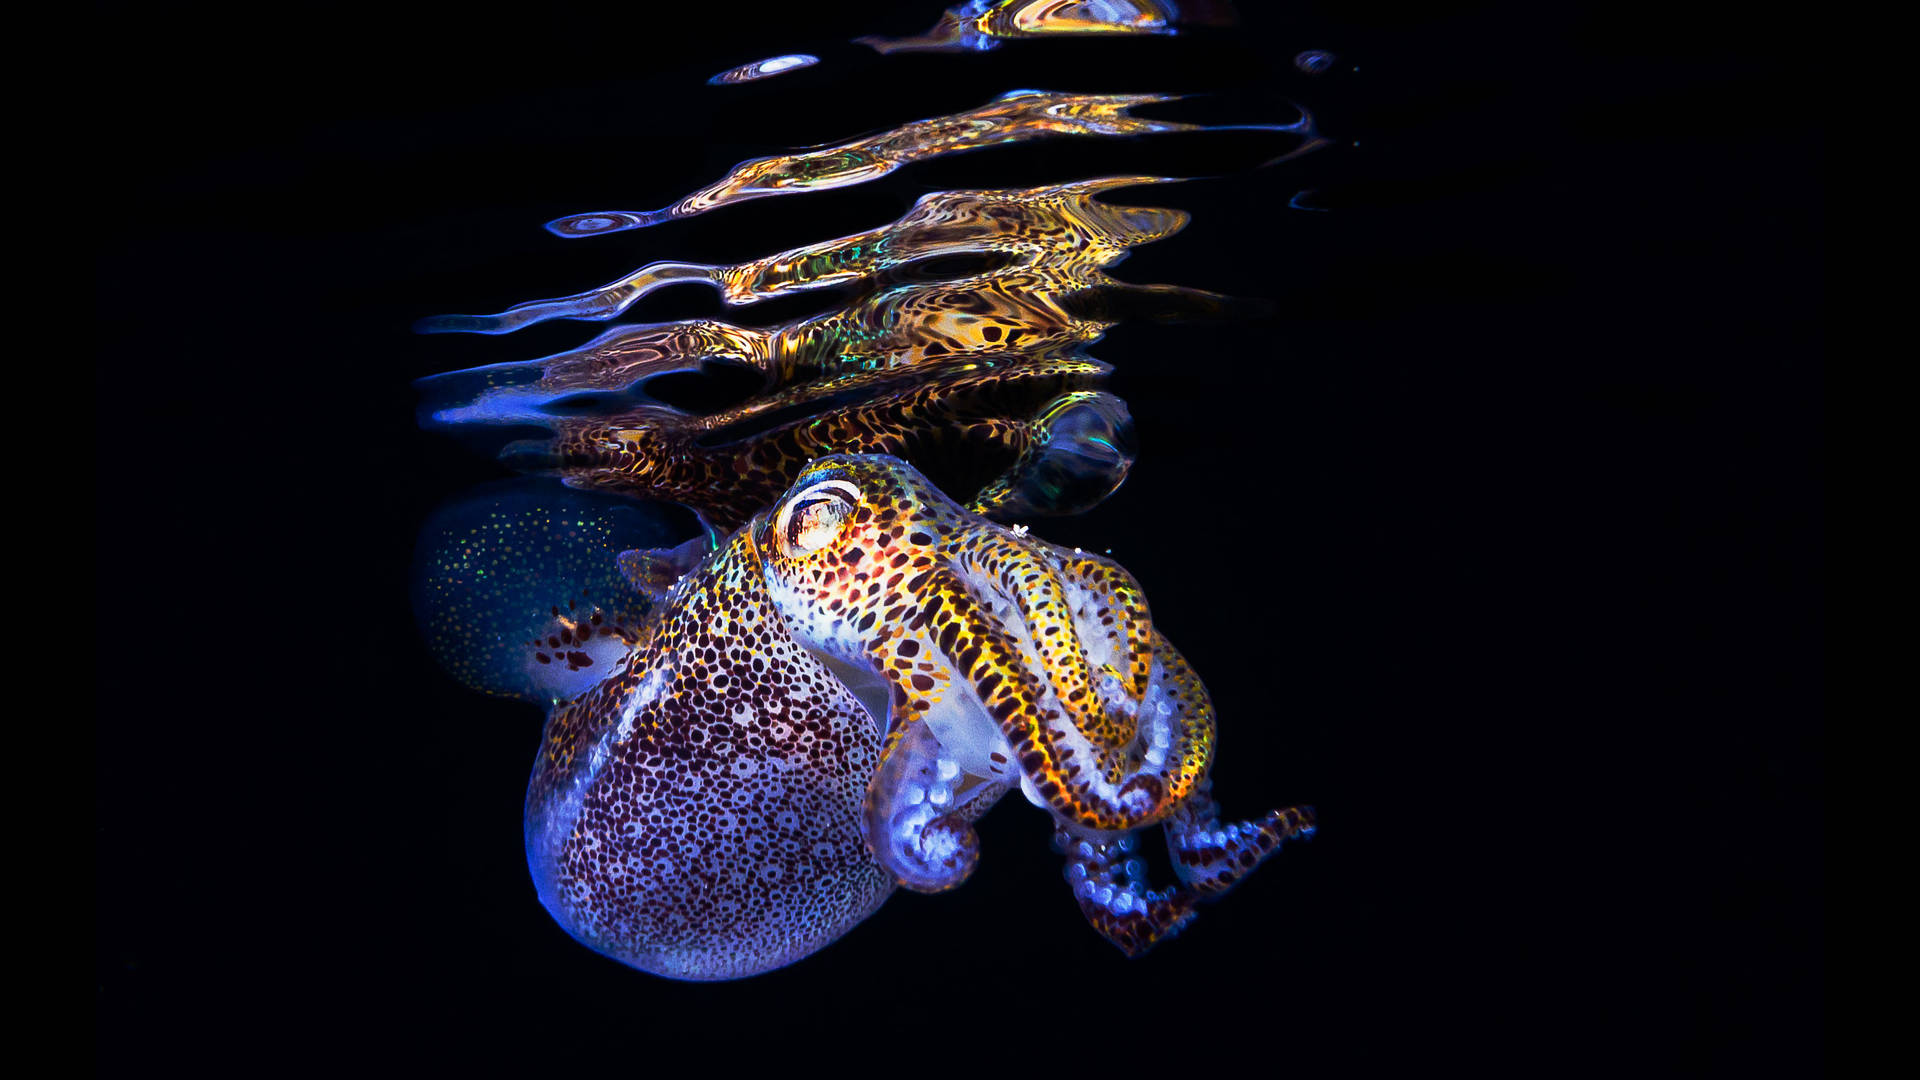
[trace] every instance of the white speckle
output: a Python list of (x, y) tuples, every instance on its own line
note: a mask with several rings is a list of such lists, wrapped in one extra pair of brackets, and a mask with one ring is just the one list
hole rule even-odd
[(622, 707), (621, 718), (617, 731), (617, 739), (624, 740), (631, 735), (635, 718), (639, 710), (654, 701), (663, 689), (667, 671), (674, 666), (672, 657), (667, 657), (655, 667), (627, 698)]
[(937, 863), (942, 863), (953, 857), (959, 851), (959, 839), (952, 834), (944, 831), (930, 833), (923, 833), (921, 837), (921, 846), (923, 851), (930, 860)]
[(817, 58), (806, 54), (795, 54), (775, 58), (764, 61), (758, 65), (761, 74), (771, 74), (788, 70), (797, 67), (809, 66), (818, 62)]
[(1015, 537), (1022, 538), (1026, 537), (1029, 532), (1029, 526), (1022, 524), (1017, 524), (1012, 527), (1012, 532)]

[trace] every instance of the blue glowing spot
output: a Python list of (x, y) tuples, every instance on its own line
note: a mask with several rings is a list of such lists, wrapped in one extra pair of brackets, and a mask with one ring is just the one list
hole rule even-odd
[(654, 212), (613, 212), (571, 216), (557, 219), (546, 224), (547, 230), (555, 235), (570, 238), (580, 236), (645, 228), (669, 219), (672, 215), (666, 210)]
[(1331, 69), (1336, 59), (1333, 54), (1324, 50), (1310, 50), (1299, 53), (1294, 59), (1295, 67), (1305, 73), (1312, 75), (1321, 74)]
[(819, 63), (819, 58), (809, 54), (787, 54), (749, 63), (717, 74), (706, 81), (710, 85), (730, 85), (760, 80), (780, 74), (813, 66)]

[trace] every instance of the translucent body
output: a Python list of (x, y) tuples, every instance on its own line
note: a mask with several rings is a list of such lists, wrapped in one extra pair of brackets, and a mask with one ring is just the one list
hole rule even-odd
[(639, 644), (611, 678), (551, 714), (526, 799), (526, 837), (529, 865), (542, 902), (567, 931), (594, 950), (654, 974), (690, 979), (738, 978), (782, 966), (827, 944), (874, 911), (893, 889), (893, 882), (867, 853), (858, 828), (859, 807), (878, 758), (880, 736), (868, 711), (823, 665), (794, 643), (758, 587), (746, 535), (738, 534), (674, 589)]
[[(970, 824), (1014, 787), (1053, 817), (1077, 901), (1096, 930), (1134, 954), (1186, 926), (1199, 902), (1223, 892), (1288, 839), (1311, 832), (1310, 814), (1294, 808), (1235, 825), (1218, 822), (1207, 787), (1214, 742), (1211, 702), (1186, 662), (1151, 627), (1143, 594), (1125, 571), (1099, 558), (1057, 548), (964, 511), (897, 458), (842, 456), (817, 461), (778, 504), (753, 518), (667, 590), (629, 655), (604, 681), (552, 711), (525, 805), (528, 859), (544, 905), (583, 944), (645, 971), (685, 979), (740, 978), (792, 962), (831, 942), (876, 909), (896, 885), (933, 892), (962, 884), (981, 855)], [(1155, 889), (1132, 857), (1134, 832), (1163, 824), (1180, 882)]]

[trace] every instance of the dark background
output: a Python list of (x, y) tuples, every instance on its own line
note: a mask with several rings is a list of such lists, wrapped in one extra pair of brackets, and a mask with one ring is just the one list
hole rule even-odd
[[(117, 91), (99, 262), (100, 583), (136, 628), (97, 694), (97, 1056), (111, 1074), (173, 1060), (224, 1072), (324, 1061), (454, 1067), (540, 1054), (557, 1068), (788, 1064), (872, 1072), (937, 1061), (978, 1068), (1379, 1071), (1411, 1067), (1799, 1074), (1817, 1069), (1824, 1020), (1819, 425), (1823, 287), (1821, 140), (1806, 30), (1716, 14), (1376, 4), (1243, 3), (1239, 29), (1170, 40), (1018, 42), (990, 55), (876, 57), (847, 38), (923, 30), (939, 5), (611, 7), (560, 1), (495, 12), (466, 5), (99, 7), (102, 71)], [(1311, 801), (1324, 824), (1153, 955), (1129, 963), (1084, 926), (1059, 877), (1043, 817), (1013, 800), (984, 822), (981, 869), (954, 894), (898, 897), (839, 943), (790, 969), (736, 984), (679, 984), (629, 971), (572, 943), (537, 905), (520, 848), (520, 799), (541, 723), (533, 708), (472, 696), (435, 669), (415, 635), (404, 592), (413, 533), (432, 506), (500, 470), (413, 424), (413, 377), (569, 347), (602, 328), (561, 322), (502, 338), (410, 336), (412, 319), (576, 292), (656, 258), (733, 261), (893, 220), (923, 190), (1046, 182), (1118, 170), (1223, 176), (1127, 196), (1196, 213), (1186, 233), (1141, 251), (1115, 273), (1274, 299), (1273, 319), (1225, 326), (1122, 326), (1096, 348), (1138, 421), (1142, 458), (1124, 489), (1090, 515), (1036, 524), (1048, 539), (1113, 551), (1147, 586), (1159, 624), (1207, 678), (1222, 720), (1216, 789), (1231, 814)], [(1012, 88), (1213, 91), (1180, 115), (1256, 122), (1307, 104), (1335, 145), (1300, 162), (1244, 173), (1284, 143), (1231, 134), (983, 151), (840, 192), (766, 200), (612, 239), (561, 242), (538, 227), (563, 212), (664, 206), (744, 158), (973, 106)], [(740, 89), (701, 84), (724, 67), (793, 50), (821, 54), (822, 66)], [(706, 290), (669, 290), (632, 311), (635, 321), (721, 312)], [(1291, 59), (1309, 47), (1337, 53), (1333, 70), (1310, 78)]]

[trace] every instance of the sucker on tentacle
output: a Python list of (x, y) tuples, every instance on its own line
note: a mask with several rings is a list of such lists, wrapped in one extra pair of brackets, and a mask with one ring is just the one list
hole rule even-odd
[(920, 892), (941, 892), (961, 884), (971, 873), (979, 855), (978, 837), (970, 826), (1010, 789), (1004, 781), (980, 781), (963, 773), (956, 759), (946, 753), (924, 724), (911, 723), (901, 726), (902, 737), (891, 742), (869, 786), (860, 827), (868, 848), (901, 886)]

